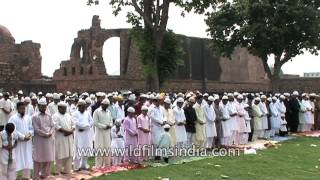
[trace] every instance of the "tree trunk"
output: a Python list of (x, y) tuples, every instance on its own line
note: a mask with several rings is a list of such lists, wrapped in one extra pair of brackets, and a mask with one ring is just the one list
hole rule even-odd
[[(157, 71), (153, 73), (148, 75), (147, 80), (147, 85), (148, 91), (159, 92), (159, 80), (158, 71), (156, 70)], [(157, 64), (153, 63), (153, 68), (157, 69), (157, 67), (158, 69)]]
[(281, 66), (279, 64), (275, 63), (274, 70), (272, 77), (273, 82), (274, 81), (278, 81), (280, 78)]
[(283, 66), (281, 59), (282, 52), (281, 54), (275, 55), (275, 61), (273, 70), (275, 71), (273, 71), (272, 80), (274, 81), (278, 81), (280, 79), (280, 75), (282, 64)]
[(267, 62), (268, 58), (266, 57), (264, 58), (262, 58), (263, 65), (266, 73), (267, 73), (268, 78), (271, 80), (273, 79), (273, 76), (269, 66)]
[(158, 71), (158, 63), (159, 61), (157, 53), (161, 50), (163, 39), (164, 35), (163, 37), (162, 33), (157, 32), (155, 29), (152, 29), (153, 33), (154, 43), (155, 41), (156, 54), (154, 58), (155, 59), (150, 60), (151, 64), (150, 64), (154, 70), (155, 71), (148, 75), (150, 77), (147, 77), (147, 86), (149, 91), (152, 91), (159, 92), (160, 88), (159, 74)]

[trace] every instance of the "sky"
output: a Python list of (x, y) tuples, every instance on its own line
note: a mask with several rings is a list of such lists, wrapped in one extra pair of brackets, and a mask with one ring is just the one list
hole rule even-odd
[[(55, 69), (58, 69), (61, 61), (69, 59), (72, 44), (75, 37), (77, 37), (77, 32), (82, 29), (88, 29), (91, 25), (91, 20), (93, 15), (99, 15), (101, 20), (101, 26), (106, 29), (127, 28), (131, 28), (130, 24), (126, 23), (126, 14), (122, 13), (116, 17), (112, 14), (111, 6), (108, 4), (110, 0), (100, 0), (100, 5), (96, 6), (86, 6), (87, 0), (0, 0), (0, 24), (8, 28), (15, 39), (17, 44), (28, 39), (41, 44), (42, 66), (42, 74), (52, 76)], [(207, 27), (204, 21), (204, 16), (191, 13), (186, 15), (184, 18), (180, 16), (181, 9), (172, 6), (170, 9), (168, 28), (179, 34), (196, 37), (208, 37), (206, 31)], [(320, 64), (319, 57), (308, 53), (295, 57), (292, 61), (285, 64), (282, 69), (286, 73), (303, 75), (304, 72), (320, 72)], [(119, 74), (120, 43), (118, 38), (114, 38), (105, 42), (103, 54), (108, 74), (113, 75)]]

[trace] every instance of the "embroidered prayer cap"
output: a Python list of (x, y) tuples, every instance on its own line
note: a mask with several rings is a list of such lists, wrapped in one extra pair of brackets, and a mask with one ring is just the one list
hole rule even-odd
[(60, 101), (57, 105), (60, 107), (67, 107), (67, 103), (63, 101)]
[(30, 98), (33, 100), (37, 100), (37, 95), (36, 97), (35, 95)]
[(23, 91), (21, 90), (19, 90), (18, 93), (19, 95), (23, 95)]
[(56, 93), (53, 94), (53, 99), (60, 99), (60, 95)]
[(190, 102), (195, 103), (195, 98), (193, 97), (191, 97), (187, 100)]
[(109, 105), (110, 103), (110, 102), (108, 98), (106, 98), (100, 103), (102, 104)]
[(213, 102), (215, 99), (213, 96), (209, 96), (208, 99), (208, 100)]
[(86, 104), (85, 100), (81, 99), (79, 99), (78, 104), (79, 105), (86, 105)]
[(135, 109), (132, 107), (130, 107), (126, 110), (131, 113), (135, 113)]
[(296, 96), (300, 96), (299, 95), (298, 91), (294, 91), (292, 94)]
[(241, 94), (237, 96), (237, 99), (243, 99), (243, 96)]
[(228, 100), (228, 96), (224, 96), (223, 95), (222, 100)]
[(170, 125), (169, 124), (165, 124), (164, 127), (164, 129), (170, 129)]
[(128, 100), (133, 101), (137, 100), (136, 99), (136, 96), (134, 94), (130, 94), (132, 95), (129, 95)]
[(184, 101), (185, 100), (181, 97), (180, 96), (177, 100), (177, 103), (183, 103)]
[(87, 97), (85, 100), (85, 101), (87, 104), (91, 104), (92, 103), (92, 99), (91, 101), (90, 97)]
[(47, 103), (46, 98), (41, 98), (38, 102), (39, 105), (47, 105)]
[(31, 103), (31, 101), (30, 97), (25, 97), (24, 100), (24, 102)]
[(165, 98), (164, 103), (169, 104), (171, 104), (171, 100), (169, 98)]
[(143, 105), (141, 109), (143, 111), (148, 111), (148, 107), (144, 105)]

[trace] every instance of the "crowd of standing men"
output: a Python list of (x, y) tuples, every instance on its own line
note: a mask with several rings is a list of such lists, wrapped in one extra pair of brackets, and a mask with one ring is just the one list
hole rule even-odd
[[(0, 153), (1, 179), (15, 179), (18, 171), (22, 171), (24, 180), (31, 178), (31, 170), (33, 170), (33, 179), (47, 178), (51, 172), (51, 166), (55, 164), (55, 174), (69, 174), (73, 170), (89, 169), (88, 157), (79, 155), (76, 150), (89, 148), (102, 149), (125, 149), (130, 152), (137, 148), (145, 153), (151, 145), (158, 148), (165, 148), (174, 147), (183, 148), (193, 146), (201, 150), (241, 145), (259, 139), (269, 139), (277, 135), (284, 136), (289, 132), (305, 132), (320, 129), (320, 103), (318, 94), (300, 94), (296, 91), (291, 94), (287, 93), (282, 94), (246, 93), (201, 94), (200, 92), (172, 93), (142, 93), (126, 91), (108, 93), (98, 92), (94, 94), (84, 93), (80, 94), (68, 92), (64, 94), (60, 93), (31, 93), (27, 96), (20, 90), (15, 97), (6, 92), (0, 95), (0, 137), (1, 145)], [(154, 158), (159, 160), (160, 156), (151, 157), (146, 153), (136, 156), (129, 153), (124, 156), (97, 156), (95, 160), (95, 167), (97, 168), (126, 163), (139, 163)], [(164, 161), (168, 162), (168, 157), (164, 157)]]

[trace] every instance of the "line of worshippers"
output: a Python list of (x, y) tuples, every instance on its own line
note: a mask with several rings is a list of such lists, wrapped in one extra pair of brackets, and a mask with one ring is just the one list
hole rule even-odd
[[(287, 93), (281, 94), (245, 93), (203, 94), (199, 92), (175, 93), (133, 93), (129, 91), (121, 93), (115, 92), (107, 94), (100, 92), (93, 94), (84, 93), (79, 96), (70, 92), (65, 94), (49, 93), (45, 95), (41, 92), (27, 96), (20, 90), (16, 96), (12, 96), (7, 92), (0, 95), (0, 125), (1, 131), (0, 136), (1, 146), (0, 165), (1, 179), (15, 179), (17, 172), (22, 171), (24, 180), (31, 178), (31, 170), (33, 170), (33, 179), (45, 178), (50, 175), (51, 167), (55, 163), (55, 174), (64, 174), (69, 175), (72, 170), (89, 169), (88, 157), (76, 153), (78, 149), (94, 148), (96, 149), (103, 148), (115, 150), (127, 147), (126, 151), (131, 151), (135, 148), (139, 148), (143, 152), (147, 152), (146, 145), (151, 145), (162, 148), (177, 147), (189, 147), (194, 146), (200, 149), (208, 149), (225, 147), (242, 144), (259, 139), (268, 139), (278, 135), (284, 136), (288, 132), (304, 132), (319, 129), (319, 97), (315, 94), (300, 94), (296, 91), (291, 94)], [(152, 159), (145, 153), (137, 156), (127, 153), (124, 157), (120, 155), (116, 156), (101, 156), (95, 158), (95, 168), (98, 168), (125, 163), (139, 163)], [(164, 157), (164, 161), (168, 162), (168, 157)]]

